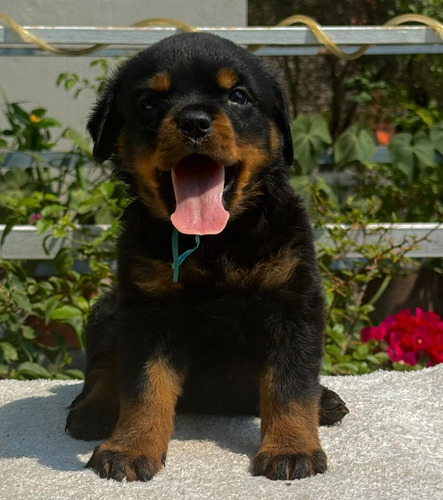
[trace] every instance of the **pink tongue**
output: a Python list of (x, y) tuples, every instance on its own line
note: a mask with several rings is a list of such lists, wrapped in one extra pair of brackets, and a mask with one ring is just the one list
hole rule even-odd
[(224, 168), (208, 157), (193, 155), (181, 160), (172, 171), (172, 178), (176, 201), (176, 209), (170, 218), (174, 226), (180, 233), (196, 235), (218, 234), (225, 228), (230, 214), (224, 208), (222, 202), (222, 196), (224, 184)]

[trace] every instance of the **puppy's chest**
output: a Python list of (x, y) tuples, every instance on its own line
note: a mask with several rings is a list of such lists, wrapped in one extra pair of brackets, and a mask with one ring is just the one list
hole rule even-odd
[(300, 260), (291, 248), (281, 248), (280, 250), (254, 262), (247, 263), (241, 262), (227, 253), (206, 259), (202, 259), (195, 256), (188, 257), (178, 268), (178, 280), (174, 283), (172, 261), (159, 260), (146, 258), (139, 259), (133, 265), (131, 271), (131, 280), (139, 289), (145, 293), (154, 295), (189, 289), (229, 288), (258, 290), (263, 289), (273, 289), (287, 286), (293, 278)]

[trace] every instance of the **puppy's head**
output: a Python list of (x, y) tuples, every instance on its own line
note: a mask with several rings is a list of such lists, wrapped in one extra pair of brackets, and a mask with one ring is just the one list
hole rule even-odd
[(94, 158), (101, 163), (112, 156), (117, 169), (125, 174), (135, 192), (155, 216), (170, 220), (179, 231), (186, 234), (217, 234), (223, 230), (229, 218), (238, 216), (257, 192), (261, 172), (275, 164), (292, 164), (292, 145), (286, 107), (282, 91), (271, 71), (257, 58), (228, 40), (204, 33), (187, 33), (169, 37), (140, 53), (122, 66), (108, 83), (105, 92), (98, 101), (88, 124), (88, 129), (94, 141)]

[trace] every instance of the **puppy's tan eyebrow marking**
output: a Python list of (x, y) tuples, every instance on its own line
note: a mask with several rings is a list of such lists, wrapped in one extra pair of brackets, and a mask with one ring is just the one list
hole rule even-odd
[(227, 68), (223, 68), (218, 71), (216, 78), (217, 84), (221, 87), (228, 90), (234, 87), (239, 81), (237, 73), (233, 69)]
[(171, 77), (165, 72), (160, 72), (151, 77), (148, 81), (148, 86), (153, 90), (159, 92), (166, 92), (170, 90), (172, 85)]

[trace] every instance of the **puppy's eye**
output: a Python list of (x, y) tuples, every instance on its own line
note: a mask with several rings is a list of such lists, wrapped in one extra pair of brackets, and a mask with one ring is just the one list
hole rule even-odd
[(249, 102), (249, 98), (247, 93), (244, 90), (240, 89), (235, 89), (230, 93), (229, 98), (229, 100), (234, 103), (240, 105), (245, 105)]
[(144, 96), (140, 98), (139, 103), (140, 108), (145, 111), (148, 111), (154, 108), (157, 104), (157, 100), (152, 96), (148, 95), (149, 96)]

